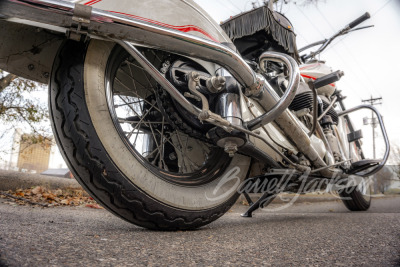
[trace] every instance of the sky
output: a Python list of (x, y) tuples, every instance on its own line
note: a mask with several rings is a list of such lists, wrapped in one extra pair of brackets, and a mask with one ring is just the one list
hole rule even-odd
[[(342, 94), (348, 96), (345, 102), (347, 108), (362, 104), (361, 100), (373, 97), (382, 97), (382, 105), (377, 106), (383, 116), (389, 137), (392, 144), (400, 144), (400, 84), (397, 80), (400, 76), (400, 0), (320, 0), (317, 5), (311, 4), (304, 6), (302, 0), (282, 6), (282, 13), (292, 22), (297, 38), (298, 49), (306, 45), (329, 37), (355, 19), (367, 12), (371, 13), (371, 18), (359, 26), (375, 25), (371, 28), (353, 32), (337, 39), (320, 55), (320, 59), (325, 61), (334, 70), (341, 70), (345, 72), (345, 76), (337, 83), (338, 89), (342, 90)], [(234, 15), (252, 8), (252, 3), (258, 0), (194, 0), (200, 5), (218, 22), (223, 21)], [(371, 112), (360, 112), (351, 116), (357, 129), (362, 129), (364, 137), (364, 150), (372, 157), (372, 126), (363, 126), (363, 117), (371, 117)], [(384, 144), (378, 127), (377, 130), (377, 156), (382, 155), (384, 150)], [(281, 10), (280, 4), (276, 10)]]

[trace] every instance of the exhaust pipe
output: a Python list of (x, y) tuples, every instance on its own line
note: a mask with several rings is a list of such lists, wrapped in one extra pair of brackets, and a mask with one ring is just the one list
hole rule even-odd
[[(309, 135), (305, 132), (297, 119), (287, 110), (281, 110), (278, 104), (279, 101), (283, 99), (290, 99), (290, 103), (296, 94), (290, 90), (286, 90), (284, 95), (280, 98), (271, 87), (263, 87), (270, 90), (263, 90), (254, 95), (253, 94), (253, 99), (259, 103), (265, 110), (270, 111), (265, 114), (246, 123), (249, 130), (253, 130), (273, 120), (286, 135), (296, 146), (313, 164), (314, 168), (321, 168), (320, 173), (325, 177), (334, 177), (336, 170), (328, 169), (326, 164), (316, 151), (311, 145), (311, 141)], [(300, 72), (294, 59), (283, 54), (270, 52), (267, 52), (262, 54), (259, 59), (261, 63), (263, 60), (274, 61), (280, 63), (284, 63), (287, 67), (290, 78), (288, 88), (295, 86), (298, 87), (300, 80)]]
[[(60, 32), (65, 33), (78, 23), (78, 31), (82, 31), (81, 27), (83, 22), (84, 33), (94, 38), (103, 38), (107, 40), (123, 40), (124, 46), (129, 49), (135, 54), (128, 42), (132, 43), (136, 46), (144, 46), (216, 63), (229, 71), (246, 89), (252, 95), (259, 101), (267, 112), (249, 123), (252, 129), (256, 128), (274, 120), (280, 115), (281, 126), (286, 125), (290, 118), (289, 112), (285, 111), (290, 104), (294, 97), (300, 80), (297, 63), (289, 57), (283, 54), (266, 52), (262, 55), (269, 60), (278, 59), (286, 63), (290, 71), (290, 79), (288, 88), (282, 98), (276, 98), (270, 85), (260, 76), (255, 73), (239, 54), (222, 44), (175, 30), (162, 27), (125, 16), (102, 10), (58, 0), (2, 0), (0, 4), (0, 17), (15, 22), (49, 29)], [(315, 154), (312, 148), (306, 146), (310, 143), (304, 138), (305, 143), (299, 145), (301, 151), (305, 150), (311, 153), (304, 153), (319, 167), (326, 166), (319, 157), (315, 158)], [(190, 111), (194, 114), (198, 114), (199, 110), (188, 102), (184, 97), (177, 94), (171, 95), (176, 98)], [(293, 127), (282, 127), (285, 133), (293, 132), (294, 124)], [(82, 15), (82, 10), (87, 19), (77, 20), (77, 16)], [(167, 84), (168, 91), (173, 93), (176, 89)]]
[(258, 85), (258, 78), (254, 72), (241, 56), (226, 46), (222, 44), (175, 30), (166, 28), (126, 16), (90, 7), (59, 0), (3, 0), (0, 4), (0, 17), (16, 22), (47, 28), (51, 25), (51, 29), (57, 31), (65, 33), (66, 31), (71, 29), (71, 25), (77, 24), (77, 14), (86, 12), (77, 12), (77, 10), (89, 10), (86, 15), (91, 20), (84, 21), (85, 32), (93, 38), (118, 39), (131, 42), (138, 46), (144, 46), (179, 54), (186, 56), (213, 62), (227, 69), (241, 84), (247, 88), (251, 88)]
[[(103, 38), (107, 40), (121, 40), (125, 42), (130, 42), (136, 46), (144, 46), (216, 63), (229, 71), (237, 81), (249, 91), (270, 91), (271, 87), (261, 76), (255, 73), (239, 54), (222, 44), (175, 30), (166, 28), (126, 16), (86, 6), (59, 0), (2, 0), (0, 4), (0, 17), (11, 21), (49, 29), (65, 33), (78, 24), (78, 30), (94, 38)], [(263, 121), (271, 121), (290, 105), (298, 86), (298, 82), (291, 85), (287, 90), (287, 94), (278, 101), (270, 113), (267, 108), (268, 119)], [(292, 58), (295, 65), (293, 68), (299, 68)]]

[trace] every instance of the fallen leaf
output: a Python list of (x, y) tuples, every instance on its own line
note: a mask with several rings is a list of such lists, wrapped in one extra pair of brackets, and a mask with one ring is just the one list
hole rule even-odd
[(41, 194), (43, 190), (42, 191), (42, 187), (38, 186), (34, 188), (30, 191), (34, 194), (37, 195), (37, 194)]
[(50, 200), (54, 200), (56, 196), (57, 195), (55, 195), (51, 193), (44, 193), (41, 195), (45, 198), (46, 198)]
[(99, 209), (104, 209), (102, 207), (97, 204), (86, 204), (85, 206), (90, 208)]
[[(46, 205), (46, 207), (55, 206), (69, 206), (90, 205), (87, 207), (98, 209), (103, 209), (82, 190), (70, 189), (63, 190), (59, 189), (55, 190), (49, 190), (44, 187), (37, 186), (31, 189), (18, 189), (14, 191), (10, 190), (7, 193), (16, 197), (22, 197), (27, 200), (15, 200), (14, 198), (12, 203), (20, 205), (35, 205), (34, 203), (41, 205)], [(0, 195), (1, 198), (9, 198), (5, 195)]]
[(67, 199), (65, 199), (60, 202), (62, 204), (69, 205), (70, 201)]

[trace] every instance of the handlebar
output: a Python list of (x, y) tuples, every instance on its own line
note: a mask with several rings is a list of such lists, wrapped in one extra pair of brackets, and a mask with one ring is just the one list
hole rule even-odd
[(326, 39), (316, 42), (313, 43), (301, 48), (302, 49), (298, 49), (298, 52), (301, 53), (301, 52), (306, 50), (312, 47), (323, 44), (328, 40)]
[(361, 28), (359, 28), (352, 30), (355, 27), (371, 17), (369, 13), (367, 12), (361, 16), (347, 25), (347, 26), (331, 37), (327, 39), (317, 42), (314, 43), (300, 49), (299, 48), (299, 52), (301, 52), (312, 47), (321, 44), (323, 45), (317, 50), (317, 51), (309, 53), (311, 54), (301, 56), (302, 60), (305, 61), (311, 58), (313, 58), (317, 55), (324, 51), (327, 46), (336, 38), (339, 36), (344, 35), (352, 31), (359, 29)]
[(371, 17), (369, 13), (367, 12), (352, 22), (348, 24), (348, 27), (351, 29), (355, 27)]

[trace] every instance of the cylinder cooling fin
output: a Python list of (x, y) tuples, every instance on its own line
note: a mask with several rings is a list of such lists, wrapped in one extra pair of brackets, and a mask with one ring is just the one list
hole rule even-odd
[(309, 111), (312, 111), (313, 105), (313, 94), (311, 90), (306, 83), (302, 82), (301, 82), (298, 89), (295, 97), (291, 104), (290, 103), (289, 109), (294, 111), (298, 111), (307, 108), (311, 110)]
[[(300, 83), (300, 86), (296, 95), (289, 107), (290, 110), (295, 111), (299, 111), (307, 108), (311, 111), (313, 111), (313, 94), (311, 90), (305, 83)], [(339, 120), (338, 115), (335, 109), (332, 107), (327, 113), (326, 115), (329, 115), (332, 119), (333, 123), (337, 125)], [(330, 103), (329, 99), (326, 96), (322, 95), (317, 96), (322, 100), (323, 108), (322, 112), (326, 110), (329, 107)]]
[(309, 111), (312, 111), (313, 105), (312, 106), (313, 100), (313, 95), (311, 91), (310, 92), (306, 92), (296, 95), (289, 107), (290, 110), (297, 111), (307, 108), (311, 110)]
[[(339, 120), (338, 114), (337, 114), (336, 110), (332, 107), (327, 113), (326, 115), (329, 115), (331, 118), (334, 124), (337, 125)], [(324, 111), (328, 108), (330, 104), (327, 100), (328, 99), (322, 98), (323, 106)]]

